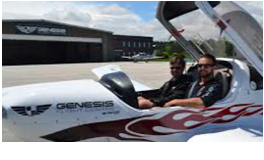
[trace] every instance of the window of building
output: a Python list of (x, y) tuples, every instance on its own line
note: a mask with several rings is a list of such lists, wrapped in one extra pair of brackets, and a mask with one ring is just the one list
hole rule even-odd
[(136, 42), (134, 42), (134, 48), (136, 48)]
[(123, 48), (124, 47), (126, 47), (126, 42), (124, 40), (122, 43)]
[(140, 49), (141, 45), (141, 42), (139, 42), (138, 46)]
[(150, 49), (151, 47), (151, 43), (149, 41), (148, 46)]
[(144, 49), (146, 47), (146, 43), (144, 41), (143, 45)]

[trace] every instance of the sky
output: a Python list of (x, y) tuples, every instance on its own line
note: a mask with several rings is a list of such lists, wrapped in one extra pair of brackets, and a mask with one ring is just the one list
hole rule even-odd
[[(114, 34), (150, 36), (154, 37), (154, 40), (167, 40), (170, 35), (169, 34), (155, 17), (158, 1), (36, 1), (2, 1), (2, 19), (43, 19), (78, 25), (93, 28), (114, 32)], [(259, 23), (263, 24), (263, 1), (237, 1), (236, 3), (245, 9), (256, 18)], [(190, 26), (191, 29), (204, 27), (199, 22), (195, 24), (195, 28)], [(189, 18), (189, 21), (193, 21), (198, 20)]]

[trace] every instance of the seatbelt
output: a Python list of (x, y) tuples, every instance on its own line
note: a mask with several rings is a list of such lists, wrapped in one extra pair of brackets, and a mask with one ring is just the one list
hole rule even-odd
[(187, 98), (191, 98), (194, 88), (199, 81), (197, 81), (193, 83), (190, 90), (189, 91)]

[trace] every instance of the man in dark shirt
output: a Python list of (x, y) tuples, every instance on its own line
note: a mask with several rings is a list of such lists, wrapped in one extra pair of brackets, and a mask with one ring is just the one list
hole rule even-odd
[(221, 99), (222, 93), (222, 84), (215, 79), (214, 77), (214, 73), (216, 62), (216, 61), (215, 57), (209, 54), (208, 54), (201, 56), (199, 59), (198, 66), (198, 70), (200, 78), (199, 81), (194, 82), (190, 87), (188, 93), (188, 99), (176, 99), (169, 102), (164, 105), (164, 107), (177, 106), (183, 106), (197, 108), (203, 109), (212, 105), (217, 101)]
[(183, 71), (184, 71), (186, 63), (183, 58), (175, 57), (170, 60), (170, 69), (172, 77), (169, 81), (164, 84), (155, 94), (158, 95), (154, 98), (150, 98), (138, 97), (139, 108), (146, 109), (151, 108), (155, 106), (162, 106), (166, 103), (174, 99), (181, 99), (185, 97), (187, 89), (189, 88), (190, 83), (189, 78), (185, 75), (183, 75)]

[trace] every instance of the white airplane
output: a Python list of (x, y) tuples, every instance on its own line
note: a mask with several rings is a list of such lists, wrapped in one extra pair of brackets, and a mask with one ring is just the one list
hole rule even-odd
[[(161, 22), (172, 34), (189, 54), (197, 59), (200, 55), (169, 22), (172, 18), (176, 18), (189, 12), (200, 9), (206, 15), (213, 20), (239, 51), (244, 55), (248, 63), (237, 59), (217, 58), (218, 63), (216, 76), (223, 84), (223, 98), (212, 106), (202, 110), (179, 106), (168, 108), (142, 110), (138, 108), (137, 95), (156, 94), (148, 87), (130, 79), (118, 66), (106, 66), (92, 70), (100, 78), (99, 82), (92, 80), (82, 80), (36, 84), (12, 87), (2, 89), (2, 124), (19, 137), (27, 141), (191, 141), (263, 141), (263, 81), (262, 27), (244, 10), (232, 2), (184, 2), (170, 1), (159, 3), (157, 17)], [(195, 74), (198, 66), (192, 66), (186, 74)], [(231, 23), (226, 23), (225, 18), (233, 17)], [(218, 13), (224, 10), (224, 14)], [(239, 25), (240, 21), (244, 26)], [(225, 10), (221, 9), (224, 5)]]
[(140, 53), (133, 56), (122, 56), (122, 58), (126, 59), (133, 60), (134, 64), (135, 63), (139, 61), (143, 61), (148, 62), (149, 60), (160, 59), (164, 58), (165, 57), (150, 55), (143, 52), (140, 52)]

